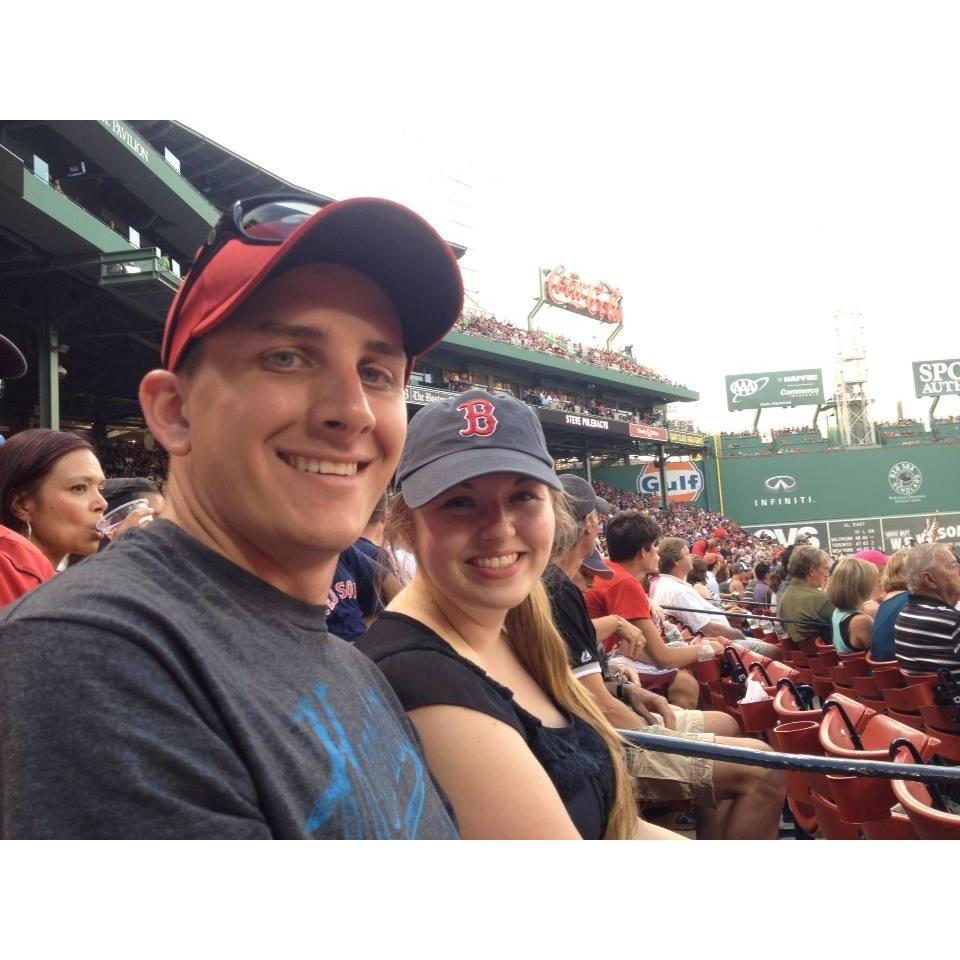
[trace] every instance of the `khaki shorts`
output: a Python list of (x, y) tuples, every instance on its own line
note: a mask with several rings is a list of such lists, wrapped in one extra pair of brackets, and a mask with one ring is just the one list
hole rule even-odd
[[(669, 802), (689, 799), (698, 805), (717, 807), (713, 781), (713, 760), (649, 751), (628, 743), (625, 748), (626, 767), (633, 783), (635, 800), (642, 803)], [(643, 727), (644, 732), (709, 742), (716, 741), (713, 734), (703, 732), (703, 716), (700, 710), (675, 710), (678, 731), (672, 731), (662, 726)]]

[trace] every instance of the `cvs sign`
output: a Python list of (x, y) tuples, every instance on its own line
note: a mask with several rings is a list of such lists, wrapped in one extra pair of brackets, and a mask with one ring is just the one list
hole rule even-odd
[(749, 527), (745, 528), (754, 536), (762, 540), (773, 541), (784, 547), (801, 543), (821, 549), (821, 542), (826, 543), (827, 539), (826, 532), (814, 525), (804, 525), (795, 527)]

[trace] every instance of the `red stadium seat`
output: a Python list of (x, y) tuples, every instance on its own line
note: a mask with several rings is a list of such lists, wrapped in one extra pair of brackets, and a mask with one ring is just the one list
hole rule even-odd
[(877, 668), (880, 665), (874, 664), (871, 675), (877, 687), (881, 691), (888, 689), (898, 689), (904, 687), (906, 683), (898, 667), (890, 669), (884, 664), (882, 669)]
[[(890, 746), (896, 739), (903, 738), (914, 745), (920, 757), (929, 760), (940, 741), (840, 695), (836, 695), (824, 705), (824, 718), (820, 727), (820, 741), (827, 754), (850, 759), (867, 759), (884, 760), (888, 758)], [(820, 792), (836, 804), (838, 814), (844, 822), (857, 824), (887, 819), (895, 801), (889, 781), (875, 778), (827, 775), (827, 789)]]
[(877, 686), (874, 677), (871, 675), (853, 677), (853, 689), (856, 691), (857, 699), (860, 700), (865, 697), (870, 699), (877, 700), (883, 703), (883, 698), (880, 690)]
[(930, 731), (930, 736), (935, 737), (939, 744), (936, 753), (945, 759), (955, 763), (960, 763), (960, 733), (955, 733), (939, 730)]
[(833, 649), (820, 653), (808, 659), (810, 668), (814, 675), (829, 679), (830, 675), (829, 671), (831, 667), (839, 666), (839, 655)]
[(882, 689), (883, 698), (889, 710), (902, 714), (914, 714), (919, 719), (920, 706), (935, 703), (934, 688), (937, 679), (935, 675), (927, 675), (911, 677), (901, 674), (907, 685), (900, 687), (887, 687)]
[[(777, 750), (788, 753), (819, 755), (823, 752), (819, 742), (818, 730), (819, 724), (818, 719), (803, 719), (781, 723), (774, 729), (772, 739)], [(787, 797), (790, 808), (797, 823), (803, 830), (810, 834), (814, 833), (818, 826), (815, 810), (812, 803), (810, 789), (812, 781), (811, 775), (798, 771), (788, 771), (785, 775)], [(789, 690), (785, 687), (779, 691), (776, 700), (781, 700), (781, 694), (787, 694), (792, 701), (796, 702)], [(805, 715), (814, 714), (820, 715), (820, 711), (796, 711)]]
[(846, 823), (840, 816), (836, 804), (822, 795), (814, 791), (811, 795), (811, 800), (820, 833), (828, 840), (856, 840), (861, 839), (858, 825)]
[[(818, 708), (809, 710), (805, 709), (803, 704), (799, 702), (795, 691), (798, 685), (794, 680), (791, 684), (778, 684), (778, 689), (774, 699), (774, 707), (782, 723), (788, 723), (796, 721), (815, 721), (818, 726), (822, 716), (822, 710)], [(805, 752), (782, 747), (785, 752)]]
[(891, 811), (889, 816), (876, 821), (872, 821), (859, 824), (860, 829), (865, 839), (872, 840), (918, 840), (918, 834), (908, 816), (903, 813)]
[(925, 729), (936, 731), (939, 736), (939, 732), (960, 733), (960, 724), (955, 720), (953, 707), (939, 704), (933, 703), (920, 706), (920, 713)]
[[(893, 780), (892, 787), (895, 798), (903, 807), (920, 839), (927, 840), (960, 840), (960, 816), (936, 809), (930, 789), (923, 782), (913, 781)], [(913, 763), (915, 759), (907, 747), (902, 747), (895, 752), (895, 762)]]
[(870, 668), (871, 673), (875, 673), (887, 671), (899, 671), (899, 665), (896, 660), (888, 661), (878, 661), (873, 659), (869, 650), (866, 653), (866, 660)]

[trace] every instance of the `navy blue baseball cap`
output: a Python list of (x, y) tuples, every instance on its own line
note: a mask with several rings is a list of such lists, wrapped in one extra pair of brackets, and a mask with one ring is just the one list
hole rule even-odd
[(595, 547), (591, 554), (581, 560), (581, 566), (592, 572), (601, 578), (608, 579), (614, 577), (614, 571), (609, 567), (597, 548)]
[(428, 405), (416, 414), (410, 422), (406, 443), (398, 465), (397, 476), (403, 498), (410, 508), (419, 508), (452, 487), (477, 477), (501, 472), (521, 474), (535, 479), (558, 491), (563, 489), (547, 447), (539, 420), (528, 406), (509, 394), (473, 389), (454, 397)]

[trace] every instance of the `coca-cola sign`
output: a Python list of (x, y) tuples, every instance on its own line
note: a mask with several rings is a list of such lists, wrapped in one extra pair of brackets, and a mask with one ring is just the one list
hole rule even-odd
[(543, 287), (543, 296), (550, 304), (605, 323), (618, 324), (622, 322), (622, 292), (606, 282), (590, 283), (583, 281), (577, 273), (567, 272), (565, 266), (558, 266), (550, 270), (542, 269)]

